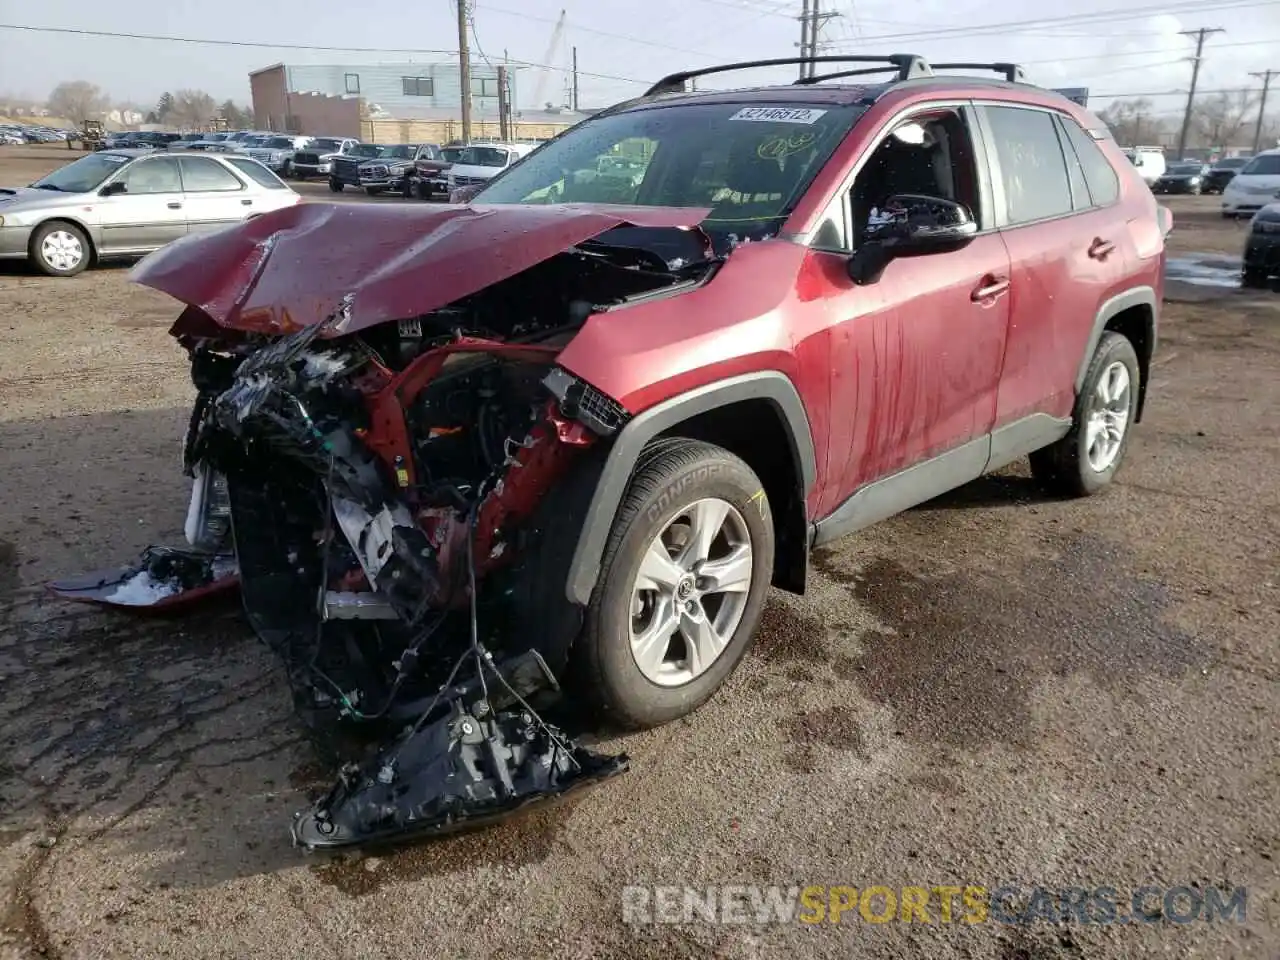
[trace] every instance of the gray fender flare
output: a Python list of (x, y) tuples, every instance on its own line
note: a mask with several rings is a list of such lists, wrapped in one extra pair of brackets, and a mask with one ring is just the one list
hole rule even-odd
[[(1149, 307), (1152, 319), (1149, 334), (1150, 357), (1154, 356), (1157, 339), (1159, 302), (1154, 289), (1148, 286), (1134, 287), (1103, 302), (1096, 314), (1085, 349), (1081, 357), (1075, 381), (1075, 391), (1077, 395), (1083, 388), (1085, 376), (1105, 327), (1110, 320), (1126, 310), (1140, 306)], [(1144, 392), (1146, 385), (1145, 380), (1141, 385)]]
[(592, 497), (570, 566), (565, 592), (570, 602), (587, 605), (598, 579), (602, 556), (617, 512), (643, 448), (655, 437), (681, 422), (700, 414), (741, 401), (764, 400), (771, 402), (787, 426), (792, 455), (800, 476), (802, 497), (806, 496), (816, 479), (816, 457), (808, 418), (798, 392), (789, 378), (777, 371), (763, 371), (743, 375), (706, 385), (668, 399), (640, 413), (627, 423), (615, 439)]

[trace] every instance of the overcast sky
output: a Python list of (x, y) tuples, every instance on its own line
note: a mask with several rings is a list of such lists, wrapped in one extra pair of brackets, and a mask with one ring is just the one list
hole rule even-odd
[[(61, 80), (84, 79), (99, 85), (110, 96), (151, 105), (162, 91), (188, 87), (248, 103), (248, 71), (274, 63), (346, 63), (438, 61), (428, 50), (457, 50), (454, 0), (420, 0), (409, 4), (370, 0), (309, 0), (294, 4), (263, 0), (127, 0), (94, 5), (85, 0), (0, 0), (0, 23), (279, 44), (384, 48), (381, 52), (208, 45), (0, 30), (0, 93), (41, 99)], [(1031, 80), (1046, 86), (1089, 86), (1095, 94), (1149, 93), (1187, 88), (1193, 42), (1178, 31), (1203, 27), (1225, 28), (1207, 41), (1201, 89), (1236, 88), (1255, 83), (1248, 72), (1280, 68), (1280, 0), (1166, 0), (1092, 0), (1037, 8), (1007, 0), (898, 0), (823, 0), (824, 8), (841, 14), (823, 27), (828, 53), (915, 52), (933, 60), (1014, 60), (1025, 65)], [(577, 45), (582, 105), (604, 105), (640, 92), (641, 84), (671, 71), (715, 62), (795, 55), (799, 0), (497, 0), (474, 0), (473, 57), (550, 63), (543, 99), (558, 99), (565, 86), (571, 45)], [(540, 79), (532, 67), (520, 75), (521, 106), (528, 106)], [(567, 26), (557, 50), (547, 52), (559, 10), (567, 10)], [(1158, 98), (1160, 107), (1178, 108), (1177, 96)], [(386, 49), (399, 41), (414, 49), (402, 52)], [(791, 78), (795, 71), (772, 74), (773, 79)], [(998, 33), (989, 26), (1012, 24)]]

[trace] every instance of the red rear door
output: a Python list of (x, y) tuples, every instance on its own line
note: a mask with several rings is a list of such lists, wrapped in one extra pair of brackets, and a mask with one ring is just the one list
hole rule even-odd
[(1133, 254), (1119, 199), (1118, 180), (1100, 152), (1083, 166), (1076, 152), (1085, 149), (1050, 111), (1014, 105), (989, 105), (981, 109), (991, 157), (996, 205), (1011, 263), (1010, 307), (1012, 312), (994, 424), (997, 428), (1037, 412), (1069, 419), (1074, 403), (1076, 378), (1099, 306), (1125, 284)]

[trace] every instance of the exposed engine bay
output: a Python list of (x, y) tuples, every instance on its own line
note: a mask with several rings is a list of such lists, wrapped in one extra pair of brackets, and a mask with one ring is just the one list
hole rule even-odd
[(602, 757), (574, 743), (540, 713), (554, 704), (560, 687), (543, 654), (523, 639), (511, 600), (518, 559), (538, 532), (530, 522), (544, 498), (579, 462), (623, 427), (629, 416), (622, 406), (555, 364), (557, 355), (588, 316), (633, 298), (699, 284), (715, 266), (710, 258), (672, 262), (650, 248), (591, 240), (435, 310), (344, 334), (345, 309), (280, 336), (222, 327), (196, 305), (189, 306), (172, 331), (189, 355), (197, 397), (183, 444), (183, 467), (194, 483), (186, 523), (187, 548), (151, 548), (133, 568), (51, 584), (60, 597), (145, 609), (225, 589), (238, 582), (248, 620), (286, 666), (295, 705), (308, 726), (363, 728), (384, 744), (359, 762), (345, 763), (331, 792), (294, 820), (293, 840), (310, 848), (363, 844), (445, 832), (491, 821), (537, 801), (555, 798), (626, 770), (627, 756)]

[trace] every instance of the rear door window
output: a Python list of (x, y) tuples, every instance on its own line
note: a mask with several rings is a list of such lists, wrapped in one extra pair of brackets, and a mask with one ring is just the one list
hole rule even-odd
[(1060, 127), (1065, 131), (1070, 150), (1080, 164), (1094, 206), (1106, 206), (1116, 202), (1119, 196), (1119, 179), (1113, 167), (1094, 139), (1070, 117), (1060, 117)]
[(181, 157), (179, 161), (185, 192), (218, 192), (242, 190), (245, 186), (231, 172), (215, 160), (197, 157)]
[(1071, 213), (1073, 208), (1069, 171), (1052, 115), (1045, 111), (1020, 107), (988, 106), (985, 108), (1005, 197), (1007, 221), (1012, 225), (1030, 223)]

